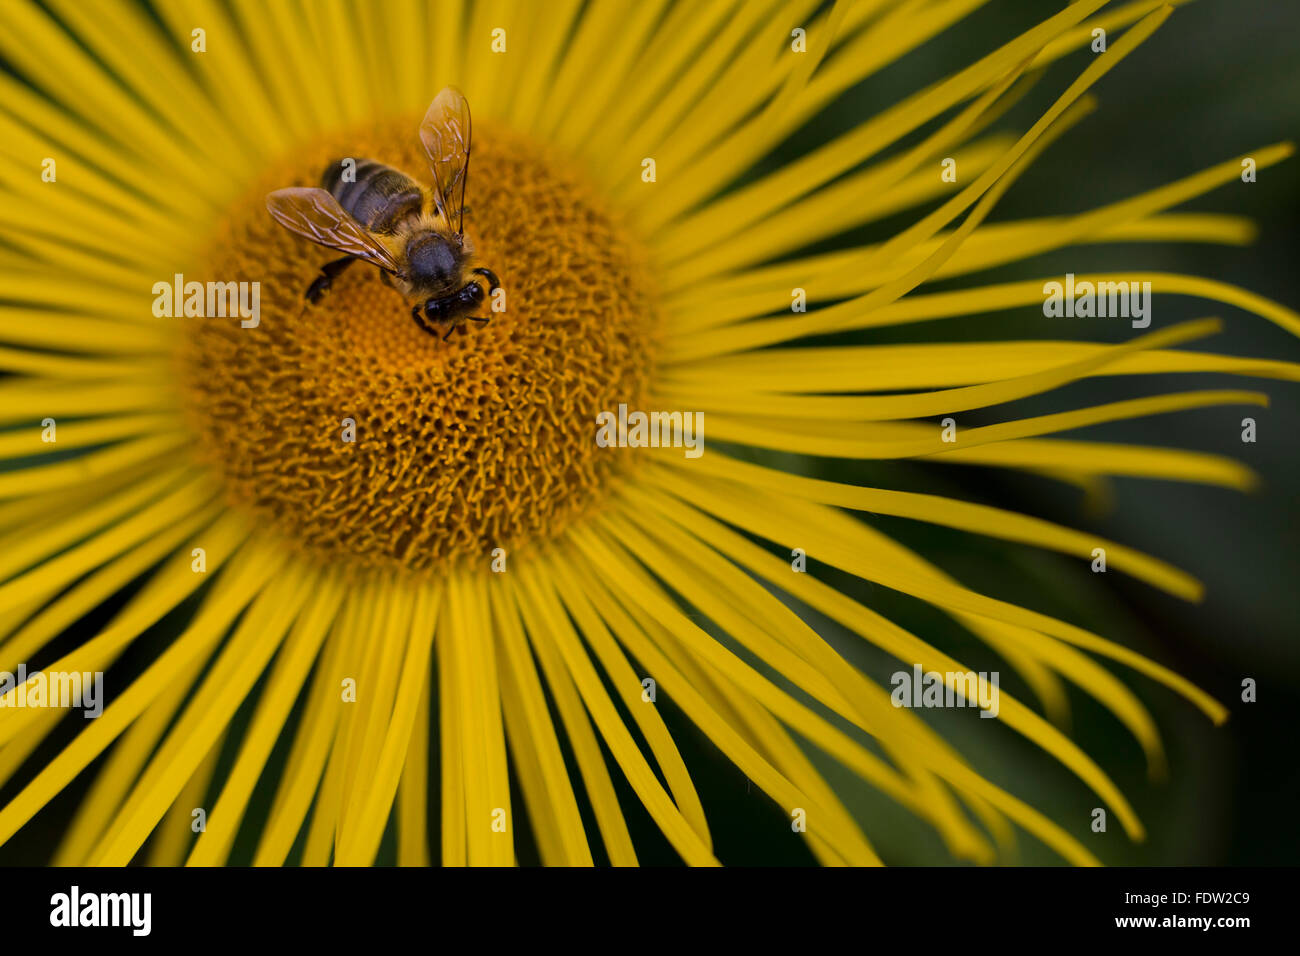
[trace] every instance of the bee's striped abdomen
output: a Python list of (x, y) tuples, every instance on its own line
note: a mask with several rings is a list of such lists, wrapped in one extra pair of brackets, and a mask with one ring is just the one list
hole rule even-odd
[(423, 192), (417, 182), (402, 172), (372, 160), (362, 159), (355, 161), (355, 181), (347, 181), (344, 177), (345, 171), (354, 169), (342, 159), (327, 166), (320, 184), (337, 199), (345, 211), (371, 231), (377, 233), (391, 233), (406, 217), (419, 214), (423, 204)]

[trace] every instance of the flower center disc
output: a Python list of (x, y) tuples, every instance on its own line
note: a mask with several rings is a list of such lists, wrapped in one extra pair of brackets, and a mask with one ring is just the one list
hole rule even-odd
[[(478, 307), (490, 324), (468, 322), (445, 342), (416, 326), (407, 301), (381, 281), (378, 268), (355, 261), (318, 304), (304, 309), (304, 292), (324, 264), (340, 255), (298, 237), (274, 222), (264, 205), (265, 193), (282, 186), (317, 185), (328, 162), (347, 156), (384, 162), (427, 184), (430, 176), (418, 145), (416, 117), (320, 142), (267, 176), (228, 212), (211, 245), (199, 281), (260, 281), (260, 325), (242, 329), (238, 318), (188, 318), (181, 355), (187, 415), (200, 438), (200, 454), (224, 479), (233, 501), (316, 553), (366, 564), (431, 569), (459, 556), (488, 556), (496, 546), (512, 550), (554, 536), (598, 501), (627, 458), (595, 445), (596, 413), (646, 394), (655, 332), (646, 269), (639, 248), (579, 180), (534, 143), (493, 127), (476, 128), (466, 204), (465, 228), (478, 264), (495, 271), (505, 292), (505, 312)], [(355, 441), (347, 441), (349, 418), (355, 425)]]

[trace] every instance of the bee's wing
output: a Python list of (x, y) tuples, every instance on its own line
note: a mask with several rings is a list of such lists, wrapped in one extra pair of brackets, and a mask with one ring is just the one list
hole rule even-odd
[(471, 142), (471, 122), (469, 106), (464, 96), (454, 88), (448, 87), (440, 92), (429, 107), (421, 124), (419, 133), (434, 180), (434, 195), (440, 211), (449, 227), (454, 227), (458, 233), (463, 233), (463, 209)]
[(294, 187), (274, 191), (267, 196), (266, 205), (272, 216), (281, 224), (295, 233), (323, 246), (356, 256), (393, 274), (400, 274), (401, 268), (385, 246), (342, 208), (333, 195), (321, 188)]

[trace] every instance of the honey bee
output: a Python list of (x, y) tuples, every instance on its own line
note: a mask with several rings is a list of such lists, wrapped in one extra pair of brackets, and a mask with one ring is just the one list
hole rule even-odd
[[(430, 190), (405, 173), (372, 160), (359, 160), (351, 171), (346, 160), (333, 161), (322, 174), (321, 187), (296, 187), (277, 190), (266, 196), (267, 208), (276, 221), (296, 234), (346, 255), (324, 265), (303, 296), (311, 304), (316, 303), (348, 265), (359, 258), (380, 268), (382, 279), (410, 301), (412, 317), (423, 331), (437, 335), (439, 325), (448, 325), (443, 341), (466, 320), (487, 323), (489, 319), (468, 314), (501, 286), (497, 277), (489, 268), (471, 268), (474, 252), (464, 235), (464, 202), (471, 145), (471, 122), (468, 102), (460, 92), (449, 87), (438, 93), (425, 115), (418, 132), (434, 183)], [(486, 291), (474, 275), (489, 283)]]

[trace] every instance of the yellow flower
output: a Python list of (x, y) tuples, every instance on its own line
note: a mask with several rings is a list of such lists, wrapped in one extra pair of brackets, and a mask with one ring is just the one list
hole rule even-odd
[[(810, 624), (812, 611), (913, 668), (953, 675), (969, 668), (816, 576), (819, 564), (922, 599), (957, 619), (1022, 675), (1046, 714), (1002, 692), (996, 716), (1073, 771), (1136, 840), (1143, 826), (1105, 771), (1058, 729), (1068, 679), (1113, 711), (1160, 770), (1161, 742), (1146, 709), (1095, 658), (1110, 658), (1176, 690), (1219, 723), (1225, 707), (1161, 665), (1075, 625), (971, 591), (858, 516), (890, 514), (1093, 559), (1192, 601), (1202, 585), (1171, 565), (1096, 536), (968, 502), (805, 477), (796, 455), (1022, 468), (1091, 487), (1113, 474), (1250, 487), (1245, 467), (1207, 454), (1044, 437), (1090, 424), (1223, 404), (1264, 405), (1254, 390), (1174, 393), (970, 428), (958, 417), (1095, 375), (1206, 371), (1297, 380), (1295, 365), (1169, 349), (1214, 331), (1215, 319), (1159, 326), (1118, 347), (1055, 341), (895, 346), (805, 344), (812, 337), (1042, 304), (1046, 277), (918, 295), (917, 287), (1073, 244), (1144, 240), (1245, 242), (1251, 227), (1235, 217), (1166, 211), (1241, 174), (1241, 158), (1085, 215), (985, 224), (1016, 176), (1093, 106), (1088, 90), (1171, 15), (1159, 2), (1075, 1), (973, 63), (770, 173), (747, 175), (816, 111), (980, 5), (972, 2), (656, 2), (306, 3), (202, 2), (156, 4), (159, 21), (129, 1), (12, 0), (0, 25), (0, 138), (4, 168), (0, 381), (0, 670), (36, 674), (2, 698), (0, 780), (17, 783), (0, 819), (5, 842), (102, 756), (55, 863), (226, 863), (239, 833), (256, 837), (253, 863), (370, 864), (392, 819), (399, 862), (511, 865), (524, 814), (545, 864), (634, 863), (637, 857), (614, 783), (621, 776), (685, 863), (717, 863), (703, 804), (655, 701), (670, 699), (770, 800), (823, 864), (877, 864), (870, 822), (854, 818), (808, 754), (814, 747), (934, 827), (957, 860), (1012, 859), (1015, 827), (1075, 863), (1094, 863), (1082, 824), (1061, 825), (988, 780), (922, 720), (844, 659)], [(420, 331), (374, 268), (354, 266), (315, 308), (301, 303), (325, 253), (275, 225), (261, 199), (271, 188), (313, 184), (329, 159), (371, 157), (424, 177), (415, 127), (433, 94), (450, 83), (465, 91), (476, 119), (466, 224), (480, 258), (503, 278), (506, 309), (441, 341)], [(618, 408), (703, 414), (708, 451), (601, 447), (595, 422)], [(26, 762), (66, 714), (31, 697), (44, 675), (108, 671), (106, 708), (41, 767)], [(255, 328), (228, 317), (157, 318), (150, 304), (174, 279), (260, 283)], [(1022, 135), (988, 131), (1047, 64), (1088, 47), (1100, 27), (1111, 40)], [(1153, 289), (1231, 304), (1298, 332), (1296, 312), (1209, 278), (1165, 273), (1076, 276), (1074, 282), (1149, 281)], [(799, 250), (900, 212), (912, 222), (886, 242), (816, 254)], [(131, 670), (122, 661), (163, 618), (185, 622), (179, 637)], [(113, 612), (89, 641), (59, 641), (78, 620), (108, 604)], [(1261, 169), (1291, 154), (1285, 143), (1250, 153)], [(430, 837), (425, 814), (440, 806), (440, 834)]]

